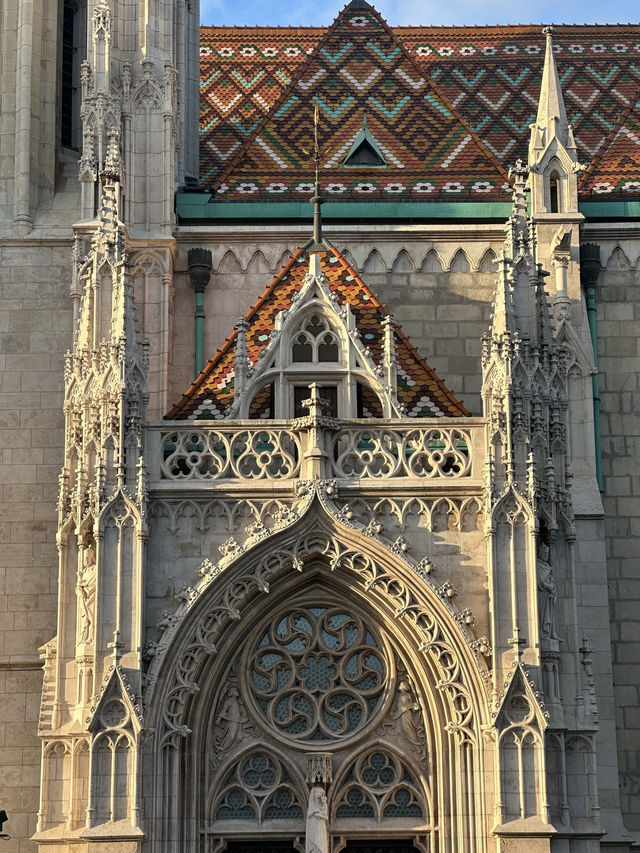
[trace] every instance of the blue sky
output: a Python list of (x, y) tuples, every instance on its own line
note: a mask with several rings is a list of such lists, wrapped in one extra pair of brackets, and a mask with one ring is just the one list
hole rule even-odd
[[(374, 0), (374, 5), (391, 25), (457, 25), (535, 23), (637, 23), (640, 19), (640, 4), (635, 0), (567, 0), (561, 3), (553, 0), (448, 0)], [(274, 26), (329, 25), (347, 0), (243, 0), (242, 4), (230, 0), (201, 0), (201, 23), (209, 25), (269, 25)]]

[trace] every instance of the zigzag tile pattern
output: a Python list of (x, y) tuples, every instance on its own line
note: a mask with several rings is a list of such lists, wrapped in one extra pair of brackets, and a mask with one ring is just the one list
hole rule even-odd
[[(396, 47), (367, 38), (363, 57), (354, 62), (353, 33), (343, 27), (328, 46), (324, 29), (202, 29), (201, 85), (203, 94), (201, 120), (203, 186), (211, 188), (267, 114), (283, 96), (319, 44), (318, 65), (280, 105), (282, 116), (292, 112), (308, 123), (309, 116), (299, 112), (300, 104), (316, 96), (323, 101), (322, 121), (339, 126), (343, 115), (354, 116), (365, 101), (368, 119), (386, 125), (381, 142), (390, 155), (383, 179), (372, 170), (359, 177), (338, 167), (337, 177), (323, 181), (327, 197), (345, 198), (386, 197), (442, 198), (465, 195), (478, 199), (494, 197), (497, 189), (494, 162), (477, 172), (467, 184), (458, 159), (442, 157), (438, 185), (423, 173), (411, 186), (403, 160), (407, 123), (402, 118), (413, 110), (421, 74), (433, 81), (438, 91), (429, 102), (440, 119), (452, 110), (477, 137), (490, 158), (506, 166), (520, 157), (526, 160), (530, 125), (536, 114), (544, 53), (544, 39), (538, 27), (464, 28), (395, 28)], [(591, 165), (580, 181), (581, 196), (638, 197), (634, 185), (640, 173), (640, 145), (637, 132), (640, 114), (640, 25), (614, 26), (557, 26), (554, 44), (569, 119), (573, 124), (580, 160)], [(274, 199), (286, 195), (298, 198), (312, 193), (309, 162), (300, 156), (294, 180), (280, 165), (268, 180), (258, 169), (289, 160), (265, 139), (260, 159), (254, 163), (254, 174), (237, 179), (233, 197)], [(385, 99), (383, 86), (390, 65), (394, 68), (397, 99)], [(321, 95), (335, 77), (341, 85), (342, 99)], [(398, 59), (406, 50), (416, 64), (410, 69)], [(340, 149), (333, 131), (327, 144), (331, 149)], [(446, 144), (446, 134), (437, 141)]]
[[(441, 194), (499, 198), (507, 174), (477, 140), (472, 130), (455, 114), (436, 87), (409, 56), (376, 11), (344, 9), (264, 121), (240, 151), (234, 155), (216, 183), (217, 192), (223, 198), (244, 198), (254, 196), (299, 198), (312, 192), (310, 182), (314, 108), (319, 107), (319, 140), (322, 153), (321, 187), (329, 196), (362, 198)], [(388, 165), (381, 168), (345, 168), (341, 164), (361, 129), (365, 113), (369, 130)], [(451, 181), (450, 168), (455, 169), (456, 181)]]
[(640, 100), (631, 104), (629, 109), (623, 113), (618, 123), (612, 130), (607, 144), (603, 146), (603, 153), (585, 173), (582, 183), (583, 190), (593, 196), (606, 197), (631, 196), (640, 197)]
[[(458, 416), (469, 414), (467, 410), (413, 346), (400, 327), (395, 325), (396, 358), (398, 366), (398, 397), (411, 417)], [(368, 348), (375, 363), (380, 365), (383, 355), (383, 319), (388, 312), (338, 250), (334, 248), (322, 258), (322, 270), (327, 275), (329, 288), (337, 294), (340, 303), (349, 303), (355, 318), (361, 341)], [(166, 416), (170, 419), (221, 419), (234, 397), (234, 364), (237, 332), (233, 331), (181, 399)], [(247, 314), (247, 348), (251, 365), (256, 364), (274, 329), (276, 316), (283, 310), (291, 308), (293, 295), (301, 290), (308, 267), (308, 259), (302, 249), (298, 249)], [(251, 410), (251, 417), (264, 417), (270, 414), (270, 395), (268, 389), (258, 393)], [(379, 416), (379, 405), (374, 395), (365, 393), (364, 406), (372, 416)]]
[(203, 27), (201, 31), (200, 62), (200, 88), (201, 182), (207, 186), (257, 127), (292, 81), (298, 66), (307, 60), (324, 31), (320, 28), (294, 29), (284, 31), (285, 39), (278, 30), (268, 30), (264, 28), (218, 29)]

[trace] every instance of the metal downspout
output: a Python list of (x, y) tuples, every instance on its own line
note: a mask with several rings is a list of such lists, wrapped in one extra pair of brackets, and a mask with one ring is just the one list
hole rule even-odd
[(211, 251), (200, 248), (193, 248), (188, 250), (188, 264), (191, 284), (195, 292), (195, 308), (194, 312), (195, 324), (195, 371), (196, 377), (202, 372), (204, 365), (204, 322), (205, 318), (204, 303), (204, 292), (209, 282), (212, 265), (212, 256)]
[(592, 377), (593, 410), (596, 477), (600, 492), (604, 493), (601, 452), (600, 413), (599, 379), (598, 371), (597, 326), (596, 303), (596, 284), (600, 269), (600, 245), (593, 243), (585, 243), (580, 248), (580, 272), (581, 282), (585, 292), (588, 323), (589, 327), (593, 351), (594, 363), (596, 371)]

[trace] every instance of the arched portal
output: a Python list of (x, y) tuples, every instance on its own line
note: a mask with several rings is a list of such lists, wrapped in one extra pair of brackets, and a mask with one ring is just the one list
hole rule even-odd
[(336, 851), (367, 841), (394, 846), (401, 842), (430, 853), (467, 853), (486, 850), (487, 790), (481, 725), (488, 720), (480, 673), (458, 624), (427, 582), (379, 543), (348, 542), (349, 538), (364, 539), (355, 532), (330, 530), (327, 518), (308, 518), (237, 560), (201, 592), (164, 655), (151, 704), (155, 742), (148, 750), (148, 769), (156, 781), (155, 811), (166, 830), (158, 836), (158, 851), (233, 851), (251, 842), (260, 851), (266, 842), (303, 849), (322, 795), (329, 850)]

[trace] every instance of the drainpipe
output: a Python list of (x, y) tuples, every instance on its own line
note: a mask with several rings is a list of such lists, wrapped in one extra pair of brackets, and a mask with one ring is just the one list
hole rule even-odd
[(205, 318), (204, 307), (204, 292), (209, 282), (212, 265), (212, 255), (210, 250), (199, 248), (188, 249), (188, 265), (191, 284), (195, 292), (195, 371), (197, 376), (202, 372), (204, 365), (204, 322)]
[(587, 315), (593, 351), (594, 363), (596, 370), (592, 378), (593, 410), (595, 449), (595, 458), (597, 482), (601, 493), (604, 492), (603, 483), (601, 451), (600, 414), (600, 404), (598, 367), (597, 332), (596, 299), (596, 284), (600, 269), (600, 245), (593, 243), (587, 243), (580, 246), (580, 275), (586, 298)]

